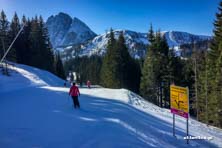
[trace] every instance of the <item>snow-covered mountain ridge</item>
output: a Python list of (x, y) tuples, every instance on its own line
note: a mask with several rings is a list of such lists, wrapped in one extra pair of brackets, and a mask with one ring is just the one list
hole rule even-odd
[(169, 46), (169, 47), (173, 47), (180, 46), (180, 45), (187, 44), (195, 42), (207, 40), (211, 40), (213, 38), (210, 36), (200, 35), (196, 35), (185, 32), (177, 31), (166, 31), (161, 33), (163, 34), (163, 35), (166, 39)]
[[(102, 54), (106, 53), (106, 49), (108, 41), (110, 34), (108, 31), (107, 33), (100, 35), (97, 36), (91, 40), (85, 43), (73, 46), (69, 46), (58, 50), (63, 51), (63, 57), (70, 58), (77, 56), (85, 56), (83, 55), (89, 56), (95, 54), (100, 55), (104, 55)], [(128, 30), (114, 30), (114, 33), (116, 40), (120, 34), (120, 32), (123, 32), (125, 38), (126, 44), (132, 57), (136, 58), (140, 58), (145, 56), (149, 42), (147, 38), (147, 33), (141, 33)], [(212, 39), (212, 37), (208, 36), (195, 35), (184, 32), (174, 31), (171, 31), (167, 32), (162, 32), (162, 36), (164, 36), (165, 37), (170, 48), (174, 48), (178, 49), (180, 45), (187, 44), (195, 42), (203, 41)]]
[(86, 148), (95, 147), (106, 147), (110, 148), (117, 147), (131, 147), (135, 148), (148, 147), (161, 147), (159, 148), (172, 147), (193, 147), (214, 148), (222, 146), (222, 130), (199, 122), (191, 118), (189, 120), (189, 135), (196, 137), (200, 136), (209, 138), (211, 140), (193, 140), (187, 145), (184, 136), (186, 136), (186, 119), (176, 116), (176, 138), (172, 134), (172, 115), (169, 110), (158, 107), (146, 101), (139, 96), (125, 89), (94, 88), (90, 89), (86, 88), (80, 88), (81, 95), (79, 99), (81, 107), (80, 110), (75, 110), (72, 105), (72, 100), (67, 96), (69, 88), (62, 87), (63, 81), (49, 72), (32, 67), (24, 65), (15, 64), (16, 67), (9, 66), (11, 73), (10, 77), (4, 76), (0, 74), (0, 115), (1, 119), (0, 126), (0, 147), (52, 147), (56, 148), (63, 147), (82, 147)]
[[(107, 44), (109, 35), (109, 32), (100, 35), (96, 35), (87, 25), (77, 18), (75, 17), (72, 19), (68, 14), (62, 13), (57, 14), (57, 15), (49, 17), (46, 23), (49, 32), (50, 40), (54, 48), (64, 52), (63, 54), (65, 58), (71, 58), (77, 56), (81, 56), (85, 55), (89, 56), (94, 54), (103, 55), (106, 51)], [(144, 57), (147, 49), (147, 45), (149, 44), (147, 37), (147, 33), (142, 33), (128, 30), (120, 29), (118, 30), (114, 30), (115, 38), (117, 39), (121, 31), (124, 33), (125, 41), (126, 39), (126, 44), (132, 57), (137, 58)], [(212, 36), (196, 35), (185, 32), (177, 31), (164, 31), (160, 33), (166, 38), (169, 47), (173, 47), (177, 48), (181, 45), (190, 43), (195, 42), (207, 40), (211, 40)]]

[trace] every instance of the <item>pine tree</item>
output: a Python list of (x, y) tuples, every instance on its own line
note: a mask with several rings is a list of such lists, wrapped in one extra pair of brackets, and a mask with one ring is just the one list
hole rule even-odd
[(101, 66), (102, 65), (102, 61), (101, 57), (94, 55), (88, 58), (88, 63), (85, 64), (85, 66), (87, 65), (88, 72), (88, 76), (85, 80), (85, 81), (90, 80), (92, 84), (99, 84), (100, 82), (100, 76), (97, 74), (100, 74)]
[(48, 33), (48, 31), (45, 25), (44, 26), (44, 22), (42, 16), (39, 17), (39, 22), (40, 30), (42, 38), (41, 42), (42, 46), (42, 53), (43, 51), (45, 58), (44, 56), (45, 62), (44, 60), (44, 65), (43, 69), (49, 70), (50, 72), (54, 72), (54, 67), (52, 66), (54, 62), (54, 54), (52, 50), (52, 45), (51, 45)]
[(206, 69), (206, 53), (202, 51), (203, 52), (197, 51), (196, 51), (193, 56), (195, 57), (195, 66), (196, 68), (194, 70), (196, 74), (196, 79), (195, 86), (197, 87), (195, 91), (197, 91), (198, 92), (193, 94), (197, 95), (195, 99), (195, 105), (196, 115), (198, 120), (203, 122), (207, 122), (206, 119), (207, 114), (206, 103), (206, 96), (205, 92), (207, 91), (206, 88)]
[(36, 15), (35, 19), (32, 19), (31, 24), (31, 30), (29, 35), (30, 45), (30, 56), (31, 54), (32, 58), (30, 58), (30, 65), (43, 69), (47, 70), (54, 73), (55, 72), (54, 69), (55, 71), (53, 64), (54, 66), (54, 55), (51, 49), (51, 45), (48, 37), (48, 33), (43, 21), (42, 17), (38, 18)]
[(9, 26), (9, 23), (6, 16), (5, 12), (2, 10), (0, 16), (0, 40), (1, 38), (0, 45), (0, 54), (1, 58), (2, 58), (7, 49), (6, 49), (9, 45), (9, 39), (8, 34), (9, 28), (8, 30)]
[(41, 64), (42, 54), (41, 41), (40, 41), (42, 38), (41, 31), (40, 29), (38, 17), (36, 16), (34, 20), (32, 17), (31, 24), (31, 28), (29, 36), (30, 46), (30, 54), (32, 57), (29, 62), (31, 63), (28, 63), (32, 66), (39, 67), (37, 68), (42, 68), (43, 66)]
[[(155, 46), (154, 42), (156, 41), (156, 37), (152, 40), (151, 44), (148, 46), (147, 53), (145, 60), (143, 64), (142, 74), (141, 78), (140, 89), (140, 93), (144, 98), (153, 103), (158, 104), (157, 97), (158, 96), (156, 88), (157, 89), (158, 87), (156, 81), (157, 80), (156, 75), (156, 66), (155, 68), (156, 62), (156, 55)], [(148, 34), (153, 34), (153, 31), (151, 27)]]
[(31, 60), (32, 56), (32, 53), (30, 49), (31, 48), (30, 39), (31, 25), (32, 25), (30, 20), (29, 19), (25, 19), (27, 18), (23, 15), (22, 20), (22, 25), (24, 25), (23, 31), (21, 33), (20, 37), (22, 45), (21, 49), (19, 50), (20, 52), (21, 59), (20, 63), (28, 65), (30, 65)]
[(107, 48), (107, 52), (105, 56), (104, 57), (102, 66), (101, 71), (101, 83), (104, 87), (115, 88), (120, 88), (120, 81), (118, 79), (118, 64), (117, 59), (119, 55), (117, 54), (116, 49), (116, 39), (115, 41), (113, 30), (111, 29), (108, 43)]
[(218, 117), (218, 126), (221, 127), (222, 127), (222, 98), (221, 100), (222, 92), (222, 77), (221, 79), (222, 73), (222, 40), (219, 45), (219, 47), (218, 47), (221, 52), (217, 62), (216, 69), (217, 67), (217, 71), (215, 79), (216, 83), (217, 101), (217, 105), (218, 111), (217, 109)]
[(209, 97), (208, 100), (208, 123), (212, 124), (213, 125), (222, 127), (221, 120), (222, 116), (221, 105), (221, 94), (220, 94), (222, 86), (221, 83), (221, 59), (220, 57), (222, 53), (221, 45), (222, 43), (222, 2), (220, 2), (219, 9), (218, 7), (219, 11), (220, 12), (216, 13), (216, 19), (214, 23), (214, 27), (215, 27), (214, 31), (214, 35), (213, 42), (211, 48), (212, 49), (208, 52), (207, 61), (207, 76), (208, 86), (207, 88), (208, 92), (207, 92)]
[(163, 107), (163, 101), (165, 105), (169, 103), (169, 93), (170, 87), (169, 87), (171, 83), (169, 72), (171, 68), (170, 66), (169, 68), (169, 47), (165, 38), (166, 37), (161, 37), (159, 45), (159, 51), (157, 55), (159, 56), (159, 60), (158, 62), (160, 65), (159, 70), (158, 70), (160, 75), (159, 78), (159, 82), (157, 79), (158, 84), (160, 88), (160, 106)]
[(136, 93), (139, 93), (140, 84), (141, 72), (140, 61), (136, 59), (130, 58), (130, 60), (128, 66), (130, 67), (128, 75), (129, 79), (128, 89)]
[[(7, 19), (6, 15), (2, 9), (0, 16), (0, 59), (2, 59), (6, 51), (9, 46), (10, 42), (10, 39), (8, 35), (9, 29), (8, 30), (9, 26), (9, 23)], [(7, 66), (7, 62), (5, 62), (5, 69), (4, 66), (2, 70), (3, 74), (8, 75), (9, 75), (8, 69)], [(11, 60), (11, 56), (10, 54), (12, 53), (9, 53), (9, 56), (6, 56), (4, 60), (6, 61), (6, 59), (9, 60)]]
[(55, 72), (57, 76), (63, 79), (67, 79), (66, 78), (63, 66), (60, 56), (60, 55), (58, 52), (55, 56)]
[[(14, 43), (12, 47), (12, 48), (9, 53), (11, 57), (12, 55), (13, 57), (13, 61), (18, 61), (16, 62), (21, 63), (22, 59), (22, 53), (23, 55), (22, 51), (19, 50), (22, 50), (23, 47), (22, 46), (23, 43), (21, 41), (21, 36), (19, 36)], [(16, 36), (21, 28), (19, 19), (16, 12), (15, 13), (10, 25), (10, 29), (9, 33), (10, 39), (12, 42)]]
[(131, 73), (130, 64), (131, 58), (129, 54), (128, 49), (125, 44), (125, 40), (124, 37), (123, 32), (120, 32), (119, 38), (118, 38), (116, 46), (117, 50), (115, 51), (118, 53), (116, 53), (118, 57), (117, 56), (118, 72), (118, 78), (120, 82), (120, 88), (129, 88), (130, 80), (131, 80), (130, 77), (130, 71)]
[(110, 32), (110, 37), (107, 48), (107, 52), (103, 60), (103, 62), (101, 70), (101, 82), (103, 86), (111, 88), (124, 88), (129, 89), (133, 91), (138, 92), (138, 89), (140, 81), (140, 67), (138, 63), (130, 56), (128, 49), (125, 44), (125, 41), (123, 32), (120, 32), (117, 42), (114, 38), (114, 34), (112, 30), (112, 28)]
[(155, 62), (154, 56), (154, 52), (152, 47), (153, 45), (151, 44), (148, 49), (147, 55), (145, 59), (142, 71), (142, 74), (140, 86), (140, 93), (143, 97), (149, 101), (154, 103), (156, 104), (159, 103), (155, 100), (158, 98), (156, 98), (158, 94), (156, 92), (156, 87), (157, 89), (156, 82), (155, 71), (155, 67), (154, 60)]
[(148, 39), (150, 43), (153, 43), (155, 40), (155, 38), (152, 24), (151, 23), (148, 35)]
[[(169, 60), (169, 48), (167, 43), (164, 37), (162, 37), (160, 31), (157, 31), (154, 39), (148, 49), (148, 53), (143, 66), (142, 75), (141, 79), (140, 92), (142, 95), (144, 97), (156, 104), (162, 107), (163, 103), (167, 105), (166, 101), (170, 102), (169, 101), (169, 92), (170, 78), (171, 76), (169, 74), (170, 70), (169, 65), (170, 67)], [(151, 28), (149, 34), (153, 34)], [(165, 103), (163, 102), (165, 99)]]

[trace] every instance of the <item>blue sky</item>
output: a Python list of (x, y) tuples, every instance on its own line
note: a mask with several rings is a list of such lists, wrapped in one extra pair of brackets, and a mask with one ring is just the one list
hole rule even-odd
[(10, 21), (15, 11), (21, 16), (24, 14), (29, 17), (41, 14), (44, 18), (46, 20), (49, 16), (54, 15), (60, 12), (64, 12), (67, 13), (73, 17), (77, 17), (88, 25), (94, 32), (98, 34), (102, 34), (111, 27), (115, 29), (128, 29), (140, 32), (146, 32), (149, 28), (151, 21), (155, 30), (160, 29), (163, 31), (175, 30), (188, 32), (196, 34), (212, 35), (213, 23), (217, 9), (220, 0), (0, 0), (0, 9), (3, 9), (6, 13)]

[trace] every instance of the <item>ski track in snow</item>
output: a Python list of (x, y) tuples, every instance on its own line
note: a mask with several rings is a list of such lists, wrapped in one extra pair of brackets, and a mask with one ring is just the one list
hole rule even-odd
[(77, 147), (86, 148), (96, 147), (97, 148), (130, 147), (134, 148), (155, 147), (165, 147), (169, 148), (182, 147), (222, 147), (222, 130), (217, 128), (206, 125), (190, 118), (189, 125), (190, 135), (195, 136), (211, 136), (213, 139), (209, 141), (205, 140), (191, 140), (188, 146), (183, 138), (186, 134), (186, 119), (176, 116), (176, 137), (172, 137), (172, 115), (169, 110), (160, 108), (144, 100), (136, 94), (124, 89), (117, 89), (95, 88), (90, 89), (84, 88), (80, 88), (81, 95), (79, 99), (81, 107), (80, 110), (74, 110), (71, 99), (68, 95), (69, 88), (60, 87), (64, 82), (49, 72), (23, 65), (16, 65), (16, 68), (9, 67), (14, 71), (12, 73), (13, 77), (7, 77), (0, 75), (0, 90), (0, 132), (0, 147), (5, 148), (58, 148), (62, 147), (69, 148)]

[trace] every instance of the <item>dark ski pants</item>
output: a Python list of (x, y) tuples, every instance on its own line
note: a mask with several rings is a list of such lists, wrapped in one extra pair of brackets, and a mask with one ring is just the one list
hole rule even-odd
[(73, 102), (74, 104), (74, 108), (78, 107), (79, 109), (80, 107), (80, 105), (78, 100), (78, 96), (72, 96)]

